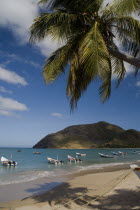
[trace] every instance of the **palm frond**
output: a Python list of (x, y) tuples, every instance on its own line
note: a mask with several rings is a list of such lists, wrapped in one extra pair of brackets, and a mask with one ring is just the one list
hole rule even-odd
[(40, 3), (47, 3), (47, 6), (51, 9), (53, 10), (59, 8), (64, 8), (70, 11), (74, 11), (80, 13), (84, 11), (85, 12), (92, 11), (97, 12), (99, 9), (103, 1), (104, 0), (81, 0), (83, 1), (79, 0), (41, 0)]
[(43, 71), (43, 75), (46, 82), (47, 83), (52, 83), (59, 75), (65, 71), (65, 68), (70, 58), (72, 49), (74, 47), (70, 44), (68, 44), (60, 48), (54, 52), (52, 54), (46, 61), (44, 65)]
[[(67, 89), (68, 96), (70, 97), (71, 104), (71, 108), (73, 108), (77, 105), (77, 101), (78, 101), (82, 94), (87, 88), (90, 83), (98, 77), (100, 77), (104, 82), (104, 87), (102, 87), (101, 96), (101, 98), (105, 101), (110, 94), (110, 90), (111, 86), (109, 89), (110, 81), (110, 70), (111, 72), (110, 66), (109, 55), (106, 44), (98, 28), (98, 24), (99, 23), (95, 22), (91, 30), (86, 34), (85, 38), (81, 41), (80, 46), (77, 53), (76, 53), (72, 59)], [(102, 78), (106, 77), (106, 79), (105, 80)], [(109, 79), (109, 81), (106, 80)]]
[(124, 15), (130, 15), (135, 12), (135, 13), (139, 13), (140, 11), (140, 0), (114, 0), (112, 3), (108, 4), (108, 6), (103, 9), (103, 12), (105, 16), (109, 16)]
[(124, 62), (121, 60), (113, 56), (111, 56), (111, 60), (112, 74), (114, 74), (114, 75), (117, 79), (118, 80), (117, 84), (117, 88), (119, 86), (122, 80), (123, 80), (126, 73), (126, 68), (125, 70)]
[(117, 39), (118, 38), (125, 50), (126, 51), (130, 54), (135, 57), (140, 54), (140, 22), (131, 17), (115, 17), (112, 23), (113, 24), (115, 25), (114, 30), (116, 34)]
[(93, 78), (95, 74), (100, 74), (100, 73), (105, 66), (108, 66), (108, 62), (107, 60), (109, 57), (109, 55), (107, 47), (103, 37), (99, 30), (99, 25), (96, 21), (93, 26), (82, 41), (81, 46), (81, 51), (83, 52), (82, 54), (82, 58), (81, 58), (84, 65), (87, 70), (88, 71), (93, 68), (97, 70), (96, 71), (92, 71), (92, 76)]
[(46, 83), (49, 83), (54, 81), (59, 75), (65, 71), (65, 68), (68, 63), (71, 62), (71, 59), (75, 51), (78, 49), (79, 43), (82, 40), (83, 36), (84, 35), (78, 34), (77, 36), (73, 37), (63, 46), (54, 52), (52, 54), (46, 61), (43, 69), (43, 73)]
[(110, 69), (108, 69), (108, 70), (104, 72), (103, 81), (101, 87), (99, 89), (99, 93), (101, 97), (100, 98), (102, 103), (103, 103), (110, 97), (111, 93), (111, 81), (112, 75), (111, 66), (111, 62), (110, 65)]
[(77, 25), (79, 29), (78, 32), (79, 34), (80, 30), (82, 34), (84, 29), (85, 31), (88, 27), (87, 23), (91, 22), (90, 21), (90, 16), (85, 14), (85, 15), (80, 14), (68, 13), (64, 10), (58, 10), (57, 12), (51, 13), (41, 14), (43, 15), (36, 19), (33, 25), (31, 26), (30, 35), (31, 33), (30, 40), (33, 41), (38, 40), (38, 41), (44, 38), (45, 36), (50, 35), (55, 39), (56, 38), (59, 40), (63, 40), (61, 41), (67, 40), (76, 34), (77, 34)]
[(134, 76), (135, 74), (135, 78), (138, 74), (139, 70), (140, 69), (136, 67), (135, 69)]
[(67, 94), (70, 99), (71, 110), (72, 110), (77, 106), (77, 102), (81, 96), (82, 92), (86, 89), (85, 84), (87, 81), (87, 77), (85, 77), (86, 75), (84, 73), (82, 64), (80, 62), (80, 55), (78, 51), (78, 50), (74, 52), (70, 62), (70, 70), (68, 78), (67, 87)]

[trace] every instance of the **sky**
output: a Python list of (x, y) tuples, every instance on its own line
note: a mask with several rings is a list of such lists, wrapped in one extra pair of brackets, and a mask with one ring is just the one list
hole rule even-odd
[(39, 14), (39, 9), (38, 0), (0, 0), (0, 147), (31, 147), (48, 134), (56, 132), (72, 125), (96, 123), (100, 121), (104, 121), (115, 124), (124, 128), (125, 129), (132, 129), (140, 130), (140, 109), (140, 73), (135, 79), (133, 72), (133, 67), (126, 64), (127, 75), (117, 90), (115, 87), (115, 80), (112, 81), (112, 93), (111, 98), (105, 103), (101, 105), (98, 91), (99, 85), (97, 82), (91, 84), (78, 103), (78, 106), (72, 114), (70, 111), (69, 101), (66, 95), (66, 74), (59, 77), (54, 84), (48, 85), (45, 84), (42, 74), (42, 67), (45, 60), (49, 55), (52, 52), (59, 46), (57, 42), (52, 41), (49, 37), (39, 43), (32, 45), (29, 41), (29, 29), (34, 20)]

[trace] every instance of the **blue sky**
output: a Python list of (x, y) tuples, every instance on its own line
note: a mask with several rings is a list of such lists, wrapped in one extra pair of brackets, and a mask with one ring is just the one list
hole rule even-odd
[(52, 41), (48, 38), (33, 46), (28, 42), (29, 38), (29, 28), (31, 25), (34, 18), (38, 16), (39, 8), (37, 4), (38, 0), (0, 0), (0, 146), (27, 147), (31, 147), (47, 134), (58, 131), (70, 125), (94, 123), (101, 121), (105, 121), (116, 124), (126, 129), (132, 128), (140, 130), (140, 120), (139, 116), (140, 98), (140, 75), (138, 75), (136, 79), (133, 74), (133, 68), (127, 64), (127, 75), (126, 77), (118, 89), (115, 88), (115, 81), (113, 81), (112, 94), (111, 98), (105, 104), (101, 104), (98, 93), (99, 84), (95, 83), (91, 84), (78, 103), (78, 108), (71, 114), (69, 103), (65, 93), (66, 83), (66, 76), (64, 75), (58, 79), (54, 84), (50, 85), (45, 84), (42, 74), (42, 68), (45, 58), (54, 50), (58, 47), (58, 43)]

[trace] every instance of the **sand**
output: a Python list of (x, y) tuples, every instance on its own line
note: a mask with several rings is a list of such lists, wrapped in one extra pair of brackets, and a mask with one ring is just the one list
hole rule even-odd
[(52, 210), (59, 209), (57, 210), (76, 209), (84, 209), (84, 210), (88, 209), (101, 210), (101, 209), (105, 210), (112, 209), (112, 210), (119, 209), (127, 210), (132, 209), (140, 209), (140, 180), (132, 170), (128, 169), (123, 170), (107, 171), (104, 172), (102, 171), (96, 173), (88, 172), (81, 172), (76, 175), (69, 180), (58, 186), (44, 193), (36, 195), (31, 196), (27, 198), (21, 199), (0, 204), (0, 209), (23, 210)]

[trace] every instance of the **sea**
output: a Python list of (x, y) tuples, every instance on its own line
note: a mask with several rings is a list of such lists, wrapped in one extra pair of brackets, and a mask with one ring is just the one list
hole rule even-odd
[[(0, 148), (0, 155), (8, 159), (11, 159), (19, 163), (17, 166), (6, 166), (0, 165), (0, 185), (7, 185), (17, 183), (25, 182), (45, 177), (57, 179), (57, 177), (63, 176), (77, 172), (87, 170), (98, 169), (110, 166), (120, 165), (127, 164), (136, 163), (140, 164), (140, 154), (137, 153), (133, 154), (133, 151), (140, 151), (140, 149), (124, 149), (119, 148), (115, 149), (43, 149), (21, 148)], [(76, 158), (76, 152), (86, 154), (86, 157), (80, 157), (83, 161), (78, 163), (69, 162), (67, 156), (69, 155)], [(128, 154), (124, 156), (119, 156), (116, 158), (104, 158), (100, 157), (98, 153), (104, 153), (102, 154), (112, 155), (112, 152), (117, 152), (121, 151)], [(57, 165), (49, 164), (46, 157), (49, 157), (60, 160), (64, 161), (64, 165)], [(32, 154), (36, 151), (42, 154)]]

